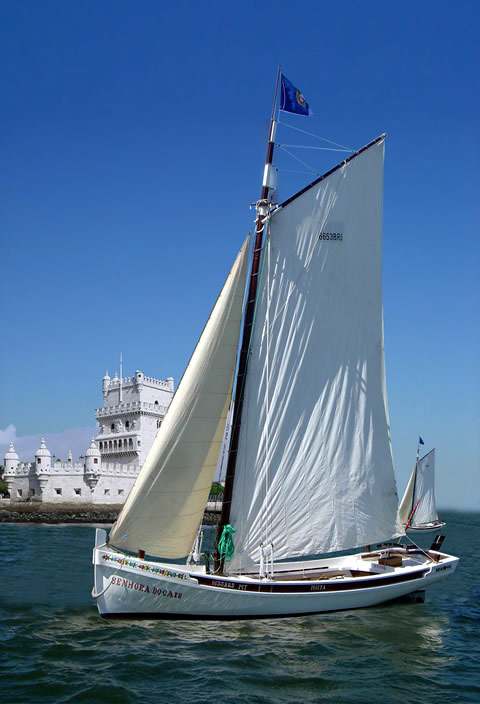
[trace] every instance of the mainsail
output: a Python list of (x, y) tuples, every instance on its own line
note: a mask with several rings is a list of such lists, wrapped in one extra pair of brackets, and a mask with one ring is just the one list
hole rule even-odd
[(435, 497), (435, 449), (433, 449), (418, 461), (417, 465), (413, 471), (399, 509), (400, 517), (403, 523), (406, 524), (414, 508), (418, 501), (411, 523), (411, 527), (427, 524), (438, 520)]
[(143, 467), (110, 535), (110, 544), (123, 550), (132, 551), (143, 550), (150, 555), (168, 558), (184, 557), (190, 550), (203, 515), (220, 451), (231, 396), (242, 312), (249, 246), (249, 236), (240, 251), (202, 334)]
[(403, 533), (398, 517), (398, 500), (393, 468), (384, 375), (381, 244), (384, 140), (383, 136), (271, 213), (268, 224), (246, 382), (230, 521), (235, 529), (235, 554), (228, 569), (232, 573), (259, 561), (260, 545), (273, 543), (275, 559), (338, 551), (376, 542)]

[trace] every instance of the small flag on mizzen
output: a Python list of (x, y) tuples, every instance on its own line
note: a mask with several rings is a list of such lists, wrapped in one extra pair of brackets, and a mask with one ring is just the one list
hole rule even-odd
[(282, 74), (281, 77), (281, 89), (279, 109), (288, 112), (308, 116), (312, 114), (308, 104), (300, 91)]

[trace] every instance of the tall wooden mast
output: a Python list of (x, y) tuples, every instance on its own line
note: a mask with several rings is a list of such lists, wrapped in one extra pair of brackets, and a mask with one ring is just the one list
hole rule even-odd
[[(234, 411), (228, 460), (226, 472), (221, 516), (217, 528), (216, 545), (225, 525), (229, 524), (237, 455), (244, 396), (245, 379), (248, 363), (248, 355), (251, 339), (256, 299), (261, 254), (263, 243), (264, 221), (269, 211), (269, 207), (275, 188), (275, 173), (273, 165), (273, 156), (277, 123), (275, 119), (275, 112), (281, 68), (279, 65), (278, 70), (269, 136), (263, 182), (260, 200), (257, 204), (257, 215), (255, 225), (255, 238), (246, 306), (234, 402)], [(219, 567), (223, 572), (223, 561)]]

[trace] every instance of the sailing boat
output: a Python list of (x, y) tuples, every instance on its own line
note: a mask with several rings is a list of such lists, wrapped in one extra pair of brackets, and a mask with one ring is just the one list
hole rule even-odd
[[(204, 329), (139, 476), (111, 532), (96, 529), (93, 596), (103, 617), (240, 619), (308, 614), (372, 606), (423, 590), (455, 570), (459, 559), (440, 551), (440, 541), (427, 550), (391, 541), (405, 535), (400, 522), (391, 448), (384, 367), (381, 271), (382, 194), (385, 135), (381, 135), (280, 205), (273, 204), (276, 89), (261, 197), (258, 204), (247, 296), (242, 317), (249, 245), (245, 240)], [(234, 385), (234, 410), (222, 508), (214, 555), (201, 551), (201, 520), (218, 459)], [(344, 556), (330, 554), (357, 550)]]
[(438, 519), (435, 498), (435, 449), (432, 450), (419, 460), (417, 451), (417, 459), (399, 508), (400, 518), (407, 532), (412, 533), (432, 533), (444, 527), (446, 523)]

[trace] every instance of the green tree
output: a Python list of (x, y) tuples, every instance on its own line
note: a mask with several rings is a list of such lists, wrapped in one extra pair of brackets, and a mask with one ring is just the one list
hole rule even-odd
[(8, 488), (6, 484), (3, 480), (4, 465), (0, 465), (0, 495), (7, 494), (8, 492)]
[(224, 489), (223, 485), (219, 482), (213, 482), (211, 488), (210, 495), (213, 496), (218, 496), (223, 495)]

